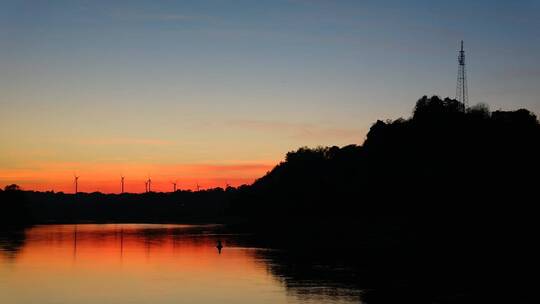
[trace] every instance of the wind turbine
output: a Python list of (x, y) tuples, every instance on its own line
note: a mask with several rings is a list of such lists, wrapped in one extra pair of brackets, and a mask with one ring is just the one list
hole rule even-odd
[(148, 192), (151, 192), (151, 184), (152, 182), (150, 178), (148, 178)]
[(121, 176), (121, 193), (124, 193), (124, 181), (125, 177), (123, 176)]
[(199, 184), (197, 182), (196, 188), (197, 186), (197, 192), (199, 192), (200, 188)]
[(75, 190), (75, 194), (79, 193), (78, 192), (78, 182), (79, 176), (75, 175), (74, 176)]
[(173, 192), (176, 192), (177, 190), (177, 181), (173, 181), (175, 182), (171, 182), (173, 186)]
[(148, 180), (146, 180), (145, 183), (145, 191), (147, 194), (148, 190)]

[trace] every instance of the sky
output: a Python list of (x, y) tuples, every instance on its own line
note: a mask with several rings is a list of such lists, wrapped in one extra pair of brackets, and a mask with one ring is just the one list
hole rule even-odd
[(416, 100), (424, 95), (454, 96), (457, 76), (457, 53), (460, 39), (465, 43), (470, 104), (488, 103), (492, 110), (525, 108), (540, 114), (540, 1), (345, 1), (311, 0), (237, 1), (231, 0), (155, 1), (30, 1), (0, 0), (0, 185), (15, 183), (25, 189), (73, 192), (73, 175), (79, 175), (79, 191), (119, 192), (121, 175), (126, 176), (126, 192), (143, 192), (145, 179), (151, 178), (154, 191), (170, 191), (175, 180), (181, 189), (205, 188), (250, 183), (282, 160), (287, 152), (304, 146), (361, 144), (375, 120), (409, 117)]

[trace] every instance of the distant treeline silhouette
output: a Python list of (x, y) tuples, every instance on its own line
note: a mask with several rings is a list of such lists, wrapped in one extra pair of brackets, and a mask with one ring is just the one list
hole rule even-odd
[(139, 194), (130, 193), (116, 194), (104, 194), (99, 192), (87, 193), (68, 194), (61, 192), (51, 192), (23, 191), (16, 185), (10, 185), (0, 192), (2, 209), (0, 220), (2, 224), (15, 225), (24, 225), (36, 223), (116, 222), (214, 222), (221, 219), (223, 215), (233, 188), (224, 189), (218, 188), (195, 192), (189, 191), (178, 191), (170, 193), (158, 192), (151, 192)]

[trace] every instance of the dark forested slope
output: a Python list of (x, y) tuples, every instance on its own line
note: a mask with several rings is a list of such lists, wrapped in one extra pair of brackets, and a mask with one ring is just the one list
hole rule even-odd
[(461, 103), (451, 99), (441, 99), (435, 96), (421, 98), (417, 103), (411, 118), (391, 121), (378, 121), (371, 127), (363, 146), (304, 148), (288, 153), (285, 160), (251, 186), (244, 189), (234, 207), (237, 212), (262, 215), (272, 214), (289, 215), (337, 214), (354, 216), (357, 212), (378, 210), (389, 213), (407, 210), (427, 211), (434, 206), (473, 211), (488, 211), (497, 204), (502, 204), (509, 209), (532, 207), (533, 202), (529, 196), (538, 196), (537, 185), (540, 166), (540, 128), (536, 115), (526, 110), (490, 112), (486, 106), (478, 105), (464, 111)]

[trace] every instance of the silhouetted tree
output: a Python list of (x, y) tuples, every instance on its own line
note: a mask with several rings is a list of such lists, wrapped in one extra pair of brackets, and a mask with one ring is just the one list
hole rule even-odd
[(490, 117), (491, 113), (488, 105), (484, 103), (479, 103), (467, 109), (468, 114), (472, 117), (476, 117), (479, 119), (487, 119)]
[(4, 189), (6, 191), (19, 191), (21, 190), (20, 186), (19, 186), (15, 184), (10, 184), (12, 185), (6, 185)]

